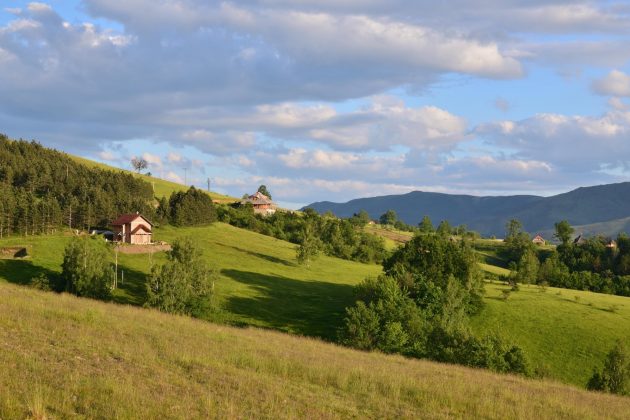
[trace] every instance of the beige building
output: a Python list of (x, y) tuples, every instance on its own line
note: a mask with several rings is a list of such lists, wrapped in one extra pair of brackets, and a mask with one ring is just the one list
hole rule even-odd
[(114, 235), (114, 241), (122, 242), (132, 244), (148, 244), (152, 243), (152, 223), (143, 216), (138, 213), (133, 214), (127, 214), (121, 215), (115, 220), (111, 224)]
[(249, 196), (245, 199), (241, 201), (241, 205), (251, 204), (256, 214), (270, 215), (276, 212), (276, 204), (270, 200), (267, 196), (257, 191), (255, 194)]

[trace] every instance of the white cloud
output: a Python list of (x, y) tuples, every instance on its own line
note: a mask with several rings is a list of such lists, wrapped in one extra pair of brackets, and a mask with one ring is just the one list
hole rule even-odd
[(107, 161), (115, 161), (118, 159), (112, 152), (108, 151), (100, 151), (97, 156), (101, 159)]
[(163, 165), (161, 157), (157, 155), (150, 153), (146, 152), (142, 154), (142, 158), (147, 161), (150, 167), (157, 169), (161, 168)]
[(539, 159), (570, 173), (581, 172), (591, 174), (595, 171), (605, 169), (630, 167), (630, 143), (628, 139), (630, 132), (630, 111), (612, 110), (601, 116), (597, 117), (575, 115), (571, 116), (558, 114), (539, 114), (521, 121), (505, 121), (481, 125), (475, 130), (478, 135), (499, 147), (514, 151), (515, 156), (524, 159)]
[(598, 94), (622, 97), (630, 97), (630, 75), (618, 70), (612, 70), (608, 75), (601, 79), (597, 80), (593, 83), (593, 88)]

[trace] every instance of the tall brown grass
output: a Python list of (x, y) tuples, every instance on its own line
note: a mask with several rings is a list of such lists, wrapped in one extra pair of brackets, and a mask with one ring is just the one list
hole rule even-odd
[(401, 418), (626, 418), (630, 410), (630, 399), (589, 392), (554, 382), (537, 381), (483, 371), (352, 350), (315, 340), (258, 329), (237, 329), (137, 308), (120, 306), (0, 284), (0, 418), (169, 418), (346, 418), (350, 417)]

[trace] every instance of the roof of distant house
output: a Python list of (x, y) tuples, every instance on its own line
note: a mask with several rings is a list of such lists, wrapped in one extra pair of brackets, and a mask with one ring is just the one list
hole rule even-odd
[(110, 224), (113, 226), (118, 226), (130, 223), (138, 218), (142, 218), (144, 220), (152, 226), (154, 225), (150, 222), (150, 221), (140, 214), (138, 213), (134, 213), (130, 214), (125, 214), (121, 215)]
[(245, 203), (260, 204), (274, 204), (269, 197), (259, 192), (256, 192), (255, 194), (248, 196), (248, 198), (242, 201)]

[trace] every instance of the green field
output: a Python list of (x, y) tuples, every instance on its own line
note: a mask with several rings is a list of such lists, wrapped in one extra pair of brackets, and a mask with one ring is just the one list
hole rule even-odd
[(537, 381), (479, 370), (352, 350), (310, 339), (269, 331), (228, 327), (140, 308), (105, 303), (0, 283), (0, 364), (3, 368), (0, 378), (0, 418), (174, 418), (483, 418), (494, 419), (517, 418), (599, 418), (624, 419), (630, 411), (630, 398), (594, 393), (552, 382)]
[[(345, 307), (353, 303), (353, 286), (366, 277), (379, 275), (381, 266), (362, 264), (321, 256), (309, 268), (295, 264), (295, 245), (221, 223), (206, 227), (177, 229), (170, 227), (156, 229), (155, 239), (169, 242), (179, 236), (196, 237), (202, 246), (209, 265), (219, 270), (220, 278), (216, 284), (215, 302), (219, 310), (206, 315), (207, 320), (236, 325), (248, 325), (334, 340), (337, 328), (341, 325)], [(504, 301), (499, 297), (507, 286), (488, 283), (487, 288), (486, 307), (473, 321), (474, 329), (481, 332), (497, 332), (525, 349), (530, 360), (539, 371), (554, 378), (583, 387), (595, 366), (599, 366), (616, 338), (630, 339), (630, 298), (550, 288), (544, 293), (534, 286), (524, 286)], [(31, 260), (0, 260), (0, 278), (14, 283), (25, 284), (38, 273), (59, 272), (64, 247), (71, 236), (59, 236), (0, 239), (0, 246), (17, 245), (31, 245), (32, 254)], [(124, 272), (124, 281), (115, 292), (115, 302), (140, 305), (144, 300), (145, 287), (143, 283), (152, 263), (164, 261), (164, 253), (152, 255), (119, 255), (119, 266)], [(482, 269), (504, 275), (504, 269), (483, 262)]]
[(510, 288), (506, 285), (497, 283), (486, 283), (486, 291), (485, 306), (481, 314), (473, 318), (473, 328), (480, 332), (498, 332), (504, 337), (522, 347), (532, 362), (547, 375), (569, 383), (585, 386), (595, 367), (600, 368), (607, 352), (613, 347), (616, 339), (624, 339), (630, 346), (630, 298), (582, 291), (553, 288), (542, 289), (536, 286), (522, 285), (518, 292), (512, 292), (506, 301), (501, 298), (502, 290)]
[[(287, 332), (333, 339), (342, 320), (345, 307), (353, 303), (353, 286), (366, 277), (379, 275), (381, 266), (357, 263), (324, 256), (319, 257), (309, 267), (299, 266), (295, 261), (295, 245), (273, 238), (237, 228), (221, 223), (216, 223), (208, 227), (190, 228), (160, 228), (155, 230), (155, 239), (170, 242), (178, 237), (189, 236), (197, 239), (207, 259), (208, 264), (219, 271), (220, 278), (216, 285), (216, 302), (223, 310), (218, 313), (209, 314), (207, 319), (276, 329)], [(63, 257), (63, 250), (70, 236), (53, 236), (3, 239), (0, 246), (19, 245), (32, 245), (32, 260), (0, 260), (0, 278), (25, 285), (39, 272), (59, 272)], [(119, 303), (142, 304), (144, 300), (144, 277), (150, 270), (151, 262), (158, 263), (164, 260), (164, 252), (153, 255), (119, 255), (119, 268), (124, 270), (124, 282), (119, 282), (119, 289), (115, 291), (115, 301)]]

